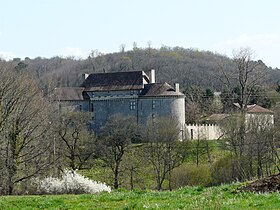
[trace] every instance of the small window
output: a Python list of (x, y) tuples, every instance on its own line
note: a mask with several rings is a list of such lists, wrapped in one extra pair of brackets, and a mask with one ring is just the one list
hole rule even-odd
[(134, 90), (130, 90), (130, 95), (134, 95), (135, 93), (135, 91)]
[(91, 108), (90, 106), (90, 111), (93, 112), (94, 111), (94, 107), (93, 103), (90, 104)]
[(154, 99), (152, 102), (152, 109), (155, 109), (156, 105), (156, 101)]
[(191, 131), (191, 136), (190, 137), (192, 141), (194, 137), (194, 134), (193, 129), (189, 130)]
[(80, 103), (79, 108), (79, 110), (82, 111), (82, 105)]
[(130, 101), (130, 110), (135, 110), (136, 108), (136, 101)]
[(152, 114), (152, 121), (154, 124), (155, 120), (155, 114)]

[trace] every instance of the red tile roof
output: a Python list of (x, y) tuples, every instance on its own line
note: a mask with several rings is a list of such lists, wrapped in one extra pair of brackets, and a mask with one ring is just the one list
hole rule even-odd
[[(247, 113), (264, 113), (273, 114), (273, 111), (270, 110), (255, 104), (251, 105), (247, 105), (246, 110)], [(240, 108), (240, 105), (237, 103), (233, 103), (236, 107)]]

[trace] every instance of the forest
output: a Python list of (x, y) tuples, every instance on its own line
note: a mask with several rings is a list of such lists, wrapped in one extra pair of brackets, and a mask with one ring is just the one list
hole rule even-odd
[[(70, 86), (79, 86), (81, 83), (81, 75), (85, 73), (110, 72), (133, 71), (142, 70), (147, 72), (151, 69), (156, 69), (156, 77), (158, 82), (167, 82), (171, 84), (178, 82), (183, 90), (192, 86), (199, 86), (204, 90), (208, 88), (214, 91), (222, 91), (223, 85), (218, 78), (218, 71), (221, 65), (226, 66), (226, 71), (233, 71), (234, 65), (232, 61), (229, 57), (208, 51), (201, 51), (194, 49), (186, 49), (178, 47), (170, 47), (164, 46), (158, 49), (150, 48), (138, 48), (136, 46), (131, 50), (126, 52), (124, 48), (119, 52), (115, 53), (103, 54), (94, 49), (86, 59), (78, 59), (74, 57), (69, 57), (65, 58), (61, 57), (43, 58), (39, 57), (32, 59), (26, 57), (25, 59), (15, 58), (10, 62), (18, 69), (22, 68), (26, 71), (32, 74), (34, 78), (38, 81), (41, 87), (46, 91), (53, 87)], [(266, 79), (263, 81), (263, 85), (267, 88), (277, 85), (279, 81), (280, 70), (267, 67), (264, 62), (260, 60), (254, 61), (252, 57), (252, 60), (260, 65), (266, 75)]]

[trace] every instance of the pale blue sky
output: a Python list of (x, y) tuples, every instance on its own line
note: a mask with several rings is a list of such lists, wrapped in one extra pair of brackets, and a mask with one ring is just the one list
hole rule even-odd
[(80, 57), (87, 57), (92, 49), (107, 53), (119, 51), (121, 44), (125, 44), (127, 50), (132, 48), (133, 41), (137, 43), (138, 47), (146, 47), (149, 40), (153, 47), (159, 48), (163, 45), (173, 47), (178, 46), (186, 48), (196, 48), (231, 55), (233, 50), (242, 47), (250, 47), (255, 53), (255, 59), (262, 59), (267, 65), (280, 68), (279, 48), (280, 44), (280, 0), (274, 0), (98, 0), (0, 0), (0, 55), (5, 58), (18, 57), (29, 57), (33, 58), (38, 56), (45, 57), (74, 55)]

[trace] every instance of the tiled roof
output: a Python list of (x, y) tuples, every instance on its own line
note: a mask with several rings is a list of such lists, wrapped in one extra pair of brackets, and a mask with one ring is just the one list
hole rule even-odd
[(144, 84), (149, 82), (149, 79), (145, 72), (141, 71), (133, 71), (129, 72), (124, 72), (108, 73), (104, 73), (90, 74), (81, 86), (85, 88), (85, 91), (101, 91), (120, 90), (129, 90), (142, 89), (144, 85)]
[(270, 110), (262, 107), (258, 105), (254, 104), (255, 105), (248, 105), (247, 108), (247, 113), (271, 113), (271, 114), (274, 112)]
[(60, 101), (68, 101), (79, 100), (83, 100), (83, 92), (84, 88), (82, 87), (61, 87), (59, 88), (55, 88), (54, 93), (54, 100)]
[[(262, 107), (258, 105), (254, 104), (252, 105), (247, 105), (246, 110), (247, 113), (266, 113), (273, 114), (273, 111), (270, 110)], [(240, 105), (238, 103), (234, 103), (235, 106), (239, 108), (240, 108)]]
[(154, 83), (152, 84), (146, 84), (140, 95), (141, 96), (184, 96), (184, 94), (180, 92), (176, 92), (174, 88), (170, 85), (167, 83)]
[(230, 114), (213, 114), (209, 116), (206, 120), (208, 121), (215, 122), (220, 121), (230, 116)]

